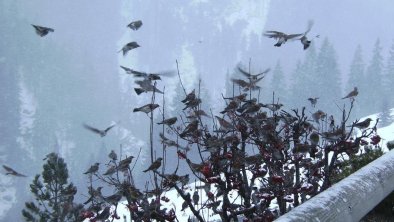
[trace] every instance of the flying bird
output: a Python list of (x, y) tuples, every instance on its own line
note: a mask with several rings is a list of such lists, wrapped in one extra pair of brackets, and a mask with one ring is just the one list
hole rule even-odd
[(176, 123), (177, 119), (177, 117), (171, 117), (173, 118), (169, 118), (165, 119), (162, 121), (156, 124), (160, 124), (158, 125), (162, 124), (170, 126)]
[(90, 130), (90, 131), (100, 135), (102, 137), (106, 136), (109, 130), (110, 130), (117, 124), (114, 124), (110, 126), (103, 130), (99, 130), (99, 129), (93, 127), (86, 124), (83, 124), (84, 128)]
[(143, 24), (141, 20), (136, 20), (138, 21), (133, 21), (127, 25), (127, 27), (133, 30), (138, 30), (142, 25)]
[(146, 80), (138, 80), (134, 82), (140, 86), (140, 88), (134, 88), (134, 89), (138, 96), (139, 95), (142, 93), (151, 92), (156, 92), (162, 94), (164, 93), (158, 89), (157, 88), (154, 84), (153, 86), (152, 83), (150, 80), (144, 79)]
[(174, 76), (175, 74), (175, 72), (170, 70), (171, 71), (164, 71), (156, 73), (150, 73), (138, 71), (132, 69), (124, 66), (119, 66), (124, 70), (125, 70), (127, 74), (131, 74), (135, 76), (133, 77), (140, 77), (145, 79), (146, 80), (151, 80), (149, 81), (157, 80), (161, 80), (161, 76)]
[(97, 172), (99, 168), (99, 163), (96, 163), (90, 167), (84, 174), (92, 174)]
[(315, 107), (317, 103), (317, 99), (318, 101), (319, 97), (314, 97), (312, 98), (313, 97), (307, 99), (310, 101), (312, 107)]
[(132, 111), (135, 112), (143, 112), (147, 114), (150, 112), (151, 112), (155, 109), (159, 107), (159, 105), (157, 104), (147, 104), (143, 106), (142, 107), (136, 108)]
[(307, 39), (309, 38), (306, 37), (307, 34), (311, 29), (313, 25), (313, 21), (309, 19), (307, 29), (304, 33), (303, 35), (300, 39), (301, 42), (303, 46), (304, 51), (305, 50), (310, 46), (311, 42), (312, 41)]
[(354, 87), (353, 91), (352, 91), (349, 93), (347, 93), (349, 94), (341, 99), (351, 98), (349, 99), (354, 100), (354, 96), (355, 98), (358, 94), (358, 88), (356, 87)]
[(3, 165), (3, 168), (7, 171), (6, 174), (6, 175), (10, 175), (20, 177), (27, 177), (27, 176), (20, 173), (19, 173), (10, 167), (9, 167), (5, 165)]
[(44, 37), (45, 36), (50, 32), (54, 32), (54, 29), (52, 28), (45, 27), (31, 24), (35, 29), (36, 34), (40, 36), (40, 37)]
[(160, 169), (162, 158), (160, 157), (156, 160), (145, 170), (142, 172), (154, 171), (158, 169), (159, 167)]
[(285, 41), (292, 39), (302, 36), (304, 34), (286, 34), (282, 32), (276, 31), (266, 31), (264, 34), (264, 36), (268, 36), (266, 37), (277, 39), (277, 43), (273, 46), (279, 47), (283, 44), (287, 42)]
[[(239, 67), (238, 66), (238, 70), (244, 75), (251, 81), (256, 83), (258, 83), (254, 81), (258, 80), (260, 75), (263, 75), (269, 72), (270, 70), (270, 68), (268, 68), (262, 72), (257, 74), (252, 74), (248, 72), (247, 72), (241, 68)], [(264, 75), (263, 77), (265, 77)], [(261, 81), (261, 78), (260, 79)]]
[(136, 48), (140, 47), (140, 45), (136, 42), (131, 42), (127, 43), (126, 45), (124, 45), (122, 49), (117, 52), (121, 52), (121, 51), (123, 52), (123, 56), (127, 56), (126, 55), (128, 52), (129, 51)]

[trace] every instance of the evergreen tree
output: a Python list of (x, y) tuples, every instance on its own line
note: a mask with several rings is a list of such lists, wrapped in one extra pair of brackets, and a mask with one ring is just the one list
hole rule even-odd
[(310, 97), (319, 97), (320, 91), (315, 87), (317, 76), (316, 78), (315, 72), (317, 56), (314, 44), (312, 44), (309, 48), (306, 53), (305, 58), (303, 63), (299, 61), (296, 66), (295, 70), (293, 72), (292, 79), (293, 79), (291, 87), (291, 98), (288, 100), (291, 101), (290, 107), (300, 107), (304, 106), (309, 105), (307, 99)]
[(364, 83), (367, 87), (363, 89), (364, 91), (359, 90), (359, 95), (360, 95), (359, 99), (362, 99), (362, 110), (366, 112), (362, 115), (364, 115), (381, 111), (382, 103), (383, 92), (384, 92), (382, 85), (383, 81), (382, 82), (383, 77), (382, 72), (383, 66), (382, 51), (379, 38), (375, 43), (371, 60), (366, 71), (366, 76), (364, 79)]
[[(354, 87), (358, 87), (359, 91), (365, 91), (366, 86), (363, 82), (365, 69), (365, 65), (363, 59), (362, 53), (362, 49), (360, 45), (358, 45), (354, 54), (352, 62), (350, 68), (348, 78), (348, 80), (346, 84), (345, 91), (343, 94), (344, 95), (352, 90), (353, 90)], [(355, 106), (353, 108), (353, 112), (352, 116), (356, 118), (360, 116), (361, 115), (361, 111), (360, 102), (357, 102)], [(361, 101), (359, 98), (363, 98), (365, 96), (360, 95), (360, 97), (355, 100), (360, 101)]]
[(284, 75), (280, 61), (277, 61), (277, 63), (273, 71), (271, 81), (270, 88), (271, 86), (271, 91), (275, 92), (275, 103), (279, 98), (280, 103), (284, 104), (287, 103), (287, 94), (286, 96), (287, 88), (286, 83), (284, 79)]
[(337, 110), (333, 105), (333, 101), (337, 100), (342, 97), (341, 90), (340, 77), (340, 73), (337, 62), (336, 53), (334, 48), (327, 38), (326, 38), (323, 43), (319, 52), (317, 59), (315, 72), (313, 88), (314, 92), (320, 94), (320, 98), (318, 103), (318, 107), (325, 112), (334, 115)]
[(386, 83), (384, 86), (385, 90), (385, 94), (388, 99), (387, 104), (389, 107), (393, 107), (394, 103), (394, 97), (390, 95), (391, 91), (391, 90), (394, 86), (394, 40), (393, 42), (389, 52), (389, 56), (385, 67), (385, 77)]
[(72, 221), (76, 221), (80, 220), (80, 214), (84, 206), (73, 202), (77, 189), (72, 183), (68, 183), (68, 178), (69, 178), (67, 166), (63, 158), (59, 157), (56, 153), (49, 153), (46, 158), (47, 162), (43, 166), (43, 170), (42, 175), (36, 175), (30, 187), (36, 201), (37, 202), (26, 202), (25, 205), (26, 208), (22, 210), (22, 214), (27, 221), (35, 222), (48, 221), (55, 222)]

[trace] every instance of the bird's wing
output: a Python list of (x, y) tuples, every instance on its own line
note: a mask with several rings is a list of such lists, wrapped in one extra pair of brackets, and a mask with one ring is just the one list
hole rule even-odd
[(3, 165), (3, 168), (9, 173), (13, 174), (17, 174), (17, 172), (13, 169), (5, 165)]
[(105, 129), (104, 131), (107, 132), (115, 126), (117, 124), (114, 124), (110, 126)]
[(134, 74), (135, 77), (144, 77), (145, 78), (148, 74), (147, 73), (134, 70), (131, 70), (131, 73)]
[(122, 66), (120, 66), (121, 68), (125, 70), (127, 74), (131, 74), (133, 70), (129, 68)]
[(83, 124), (84, 128), (89, 130), (95, 133), (100, 134), (101, 134), (101, 131), (97, 129), (86, 124)]
[(304, 33), (305, 36), (311, 29), (314, 23), (313, 20), (308, 20), (307, 28), (305, 32)]
[(238, 70), (244, 75), (248, 77), (249, 77), (252, 75), (241, 68), (239, 67), (238, 66)]
[(270, 70), (270, 68), (267, 68), (267, 69), (263, 71), (260, 73), (256, 74), (256, 76), (257, 76), (268, 73)]

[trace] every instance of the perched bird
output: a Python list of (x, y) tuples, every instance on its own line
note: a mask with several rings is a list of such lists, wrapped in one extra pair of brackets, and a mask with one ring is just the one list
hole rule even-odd
[(97, 221), (104, 221), (108, 219), (110, 215), (110, 208), (111, 208), (110, 206), (106, 206), (103, 211), (94, 218), (96, 222)]
[(89, 187), (89, 192), (88, 190), (90, 197), (90, 198), (82, 204), (87, 204), (95, 199), (100, 198), (102, 198), (102, 194), (101, 191), (103, 187), (99, 186), (101, 187), (97, 187), (97, 189), (95, 189), (91, 187)]
[(111, 165), (103, 175), (108, 176), (109, 176), (113, 175), (116, 171), (117, 170), (116, 166), (112, 165), (112, 167)]
[(327, 114), (324, 112), (320, 110), (318, 110), (312, 114), (312, 117), (315, 122), (320, 123), (319, 120), (326, 117)]
[(108, 156), (110, 159), (114, 161), (117, 160), (117, 155), (114, 150), (111, 150), (111, 151)]
[(165, 119), (162, 121), (156, 124), (160, 124), (158, 125), (162, 124), (170, 126), (176, 123), (177, 119), (177, 117), (171, 117), (173, 118), (169, 118)]
[(268, 108), (269, 109), (273, 112), (275, 112), (279, 110), (283, 105), (284, 104), (262, 104), (262, 107)]
[(126, 170), (134, 157), (135, 156), (130, 156), (124, 159), (119, 162), (118, 167), (117, 169), (121, 171), (122, 171)]
[(182, 109), (185, 110), (189, 108), (189, 109), (197, 107), (202, 101), (200, 100), (202, 99), (196, 98), (194, 99), (189, 101), (185, 103), (186, 106)]
[(195, 90), (194, 88), (191, 93), (190, 91), (190, 93), (186, 95), (185, 99), (184, 99), (180, 102), (185, 103), (186, 103), (188, 102), (196, 99)]
[(310, 101), (312, 107), (315, 107), (317, 103), (317, 100), (320, 98), (318, 97), (312, 97), (307, 99)]
[(136, 20), (138, 21), (133, 21), (127, 25), (127, 27), (133, 30), (138, 30), (142, 25), (143, 24), (141, 20)]
[(240, 103), (240, 101), (236, 100), (231, 100), (230, 102), (223, 111), (219, 112), (222, 114), (224, 114), (228, 112), (235, 112), (235, 111), (238, 107)]
[(36, 34), (40, 36), (40, 37), (44, 37), (45, 36), (50, 32), (54, 32), (54, 29), (52, 28), (45, 27), (31, 24), (35, 29)]
[(143, 112), (147, 114), (150, 112), (151, 112), (155, 109), (159, 107), (159, 105), (157, 104), (147, 104), (143, 106), (142, 107), (136, 108), (132, 111), (135, 112)]
[(126, 55), (130, 50), (140, 47), (140, 45), (136, 42), (131, 42), (127, 43), (126, 45), (124, 45), (122, 49), (117, 52), (121, 52), (121, 51), (123, 52), (123, 56), (127, 56)]
[(356, 122), (354, 123), (350, 126), (347, 127), (355, 127), (361, 129), (365, 129), (369, 127), (370, 123), (373, 120), (370, 118), (368, 118), (360, 122)]
[(233, 100), (237, 102), (244, 102), (248, 94), (246, 93), (242, 93), (244, 94), (240, 94), (240, 95), (228, 98), (223, 98), (225, 99), (229, 99), (233, 101)]
[(156, 160), (145, 170), (142, 172), (154, 171), (158, 169), (159, 167), (160, 169), (162, 158), (160, 157)]
[[(248, 72), (247, 72), (241, 68), (239, 66), (238, 68), (239, 72), (240, 72), (247, 77), (250, 81), (254, 82), (258, 80), (259, 78), (260, 80), (263, 79), (258, 77), (261, 75), (263, 75), (269, 72), (270, 70), (270, 68), (268, 68), (262, 72), (257, 74), (252, 74)], [(264, 75), (263, 78), (265, 77)]]
[(190, 179), (189, 178), (189, 174), (187, 174), (183, 176), (179, 176), (179, 181), (182, 185), (183, 186), (187, 185), (188, 184)]
[(152, 85), (152, 82), (150, 80), (146, 79), (144, 80), (138, 80), (134, 82), (140, 86), (140, 88), (134, 88), (134, 89), (138, 96), (139, 95), (144, 92), (154, 92), (162, 94), (164, 93), (158, 89), (157, 89), (155, 85)]
[(185, 195), (186, 197), (183, 203), (182, 202), (182, 207), (181, 211), (184, 211), (188, 206), (188, 202), (189, 202), (191, 198), (190, 195), (191, 197), (190, 193), (188, 193)]
[(353, 91), (352, 91), (349, 93), (344, 97), (342, 99), (350, 98), (350, 99), (354, 100), (354, 96), (355, 98), (358, 94), (358, 88), (356, 87), (354, 87)]
[(123, 195), (119, 192), (118, 192), (114, 194), (106, 197), (104, 197), (104, 200), (109, 203), (115, 205), (120, 201)]
[(7, 175), (11, 175), (19, 177), (27, 177), (27, 176), (20, 173), (19, 173), (10, 167), (9, 167), (5, 165), (3, 165), (3, 168), (7, 171), (6, 174)]
[(198, 205), (199, 199), (199, 195), (197, 190), (195, 191), (194, 192), (192, 197), (194, 205)]
[(194, 132), (198, 130), (198, 120), (194, 120), (188, 125), (187, 125), (183, 132), (178, 136), (183, 137), (184, 137), (188, 135), (193, 134)]
[(304, 34), (286, 34), (282, 32), (276, 31), (266, 31), (264, 34), (264, 36), (268, 36), (266, 37), (277, 39), (277, 43), (273, 46), (279, 47), (283, 44), (287, 42), (285, 41), (292, 39), (302, 36)]
[(99, 163), (96, 163), (90, 167), (84, 174), (92, 174), (97, 172), (99, 168)]
[(110, 130), (117, 124), (114, 124), (110, 126), (103, 130), (99, 130), (99, 129), (93, 127), (86, 124), (83, 124), (84, 128), (90, 130), (90, 131), (100, 135), (102, 137), (106, 136), (109, 130)]
[(229, 131), (234, 129), (234, 128), (233, 124), (232, 124), (224, 119), (218, 116), (214, 116), (218, 119), (220, 127), (220, 129), (218, 130), (225, 131)]

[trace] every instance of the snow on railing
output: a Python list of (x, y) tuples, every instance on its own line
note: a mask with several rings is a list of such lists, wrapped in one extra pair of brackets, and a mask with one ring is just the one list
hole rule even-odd
[(276, 222), (295, 221), (315, 221), (319, 222), (326, 221), (358, 221), (378, 204), (394, 190), (394, 149), (382, 156), (341, 181), (335, 184), (325, 191), (319, 194), (277, 219)]

